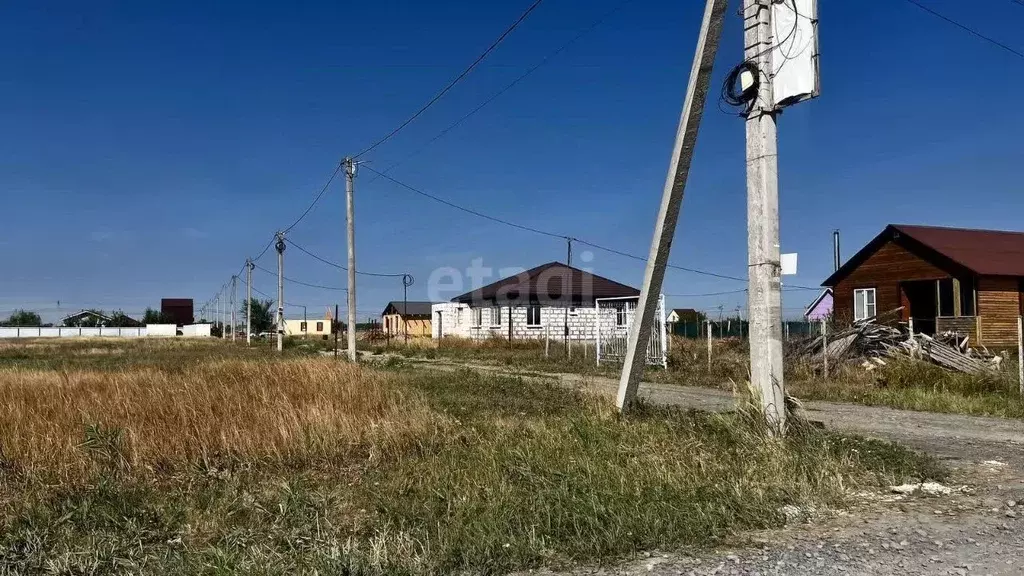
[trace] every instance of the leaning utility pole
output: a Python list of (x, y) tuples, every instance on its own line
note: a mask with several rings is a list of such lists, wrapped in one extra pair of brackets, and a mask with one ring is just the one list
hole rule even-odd
[(231, 338), (232, 342), (236, 342), (236, 336), (237, 330), (236, 326), (237, 284), (237, 275), (233, 275), (231, 280), (232, 282), (232, 290), (230, 300), (230, 304), (231, 310), (230, 314), (231, 324)]
[(246, 340), (247, 346), (251, 346), (251, 339), (252, 331), (251, 322), (252, 278), (252, 272), (254, 265), (251, 259), (247, 258), (245, 267), (246, 269)]
[(286, 246), (283, 232), (277, 232), (275, 246), (278, 256), (278, 272), (277, 319), (277, 352), (283, 352), (283, 338), (285, 329), (284, 312), (284, 286), (283, 267), (284, 263), (283, 256)]
[(351, 157), (346, 157), (343, 162), (346, 179), (347, 244), (348, 261), (347, 282), (348, 293), (347, 298), (348, 309), (347, 314), (347, 337), (348, 359), (353, 362), (357, 361), (356, 346), (356, 271), (354, 217), (354, 180), (356, 173), (356, 164)]
[(785, 429), (785, 394), (783, 368), (781, 313), (781, 278), (776, 123), (776, 110), (773, 90), (772, 59), (773, 55), (772, 0), (744, 0), (744, 59), (756, 66), (759, 88), (746, 117), (747, 213), (748, 223), (748, 292), (750, 335), (750, 368), (752, 389), (758, 394), (769, 427), (778, 434)]
[(637, 311), (629, 331), (629, 338), (618, 390), (617, 405), (620, 410), (627, 410), (634, 402), (646, 360), (648, 341), (657, 309), (663, 280), (684, 194), (685, 187), (710, 82), (712, 69), (719, 42), (724, 14), (728, 4), (728, 0), (707, 0), (688, 85), (665, 183)]

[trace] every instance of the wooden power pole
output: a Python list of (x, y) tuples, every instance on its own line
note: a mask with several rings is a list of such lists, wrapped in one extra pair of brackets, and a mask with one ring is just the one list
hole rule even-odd
[(759, 87), (746, 118), (747, 211), (748, 227), (748, 294), (750, 333), (750, 368), (752, 388), (759, 394), (763, 411), (770, 428), (777, 433), (783, 433), (785, 426), (785, 393), (783, 371), (781, 312), (781, 279), (776, 118), (771, 70), (773, 53), (772, 0), (744, 0), (744, 59), (757, 67)]
[(695, 55), (665, 183), (640, 297), (635, 318), (629, 330), (629, 338), (618, 390), (617, 405), (620, 410), (627, 410), (634, 402), (646, 360), (649, 336), (657, 309), (663, 280), (684, 194), (685, 187), (710, 82), (712, 69), (719, 42), (724, 15), (728, 4), (728, 0), (706, 0), (706, 4)]

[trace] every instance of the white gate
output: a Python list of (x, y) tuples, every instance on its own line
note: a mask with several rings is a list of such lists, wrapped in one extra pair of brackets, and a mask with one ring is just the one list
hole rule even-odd
[[(595, 301), (596, 315), (595, 313), (596, 355), (598, 366), (603, 361), (622, 362), (625, 357), (628, 343), (629, 332), (635, 317), (638, 300), (636, 297), (599, 298)], [(660, 295), (648, 343), (646, 358), (647, 363), (667, 368), (665, 311), (664, 306), (664, 295)]]

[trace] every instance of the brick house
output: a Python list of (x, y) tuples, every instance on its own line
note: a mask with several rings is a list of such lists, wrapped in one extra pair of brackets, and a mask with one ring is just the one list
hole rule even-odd
[(915, 332), (932, 333), (954, 330), (970, 336), (972, 343), (993, 347), (1015, 346), (1017, 342), (1017, 318), (1022, 314), (1022, 289), (1024, 285), (1024, 233), (1014, 232), (903, 225), (889, 225), (822, 283), (833, 290), (834, 314), (837, 320), (861, 320), (902, 307), (901, 320), (909, 323), (912, 319)]
[[(551, 262), (460, 295), (449, 302), (432, 305), (432, 338), (454, 336), (475, 339), (498, 337), (509, 339), (549, 338), (562, 340), (568, 323), (568, 338), (575, 341), (594, 341), (597, 336), (597, 321), (600, 317), (602, 335), (626, 334), (639, 298), (640, 290), (591, 273), (556, 262)], [(599, 299), (603, 299), (601, 310), (595, 305)]]

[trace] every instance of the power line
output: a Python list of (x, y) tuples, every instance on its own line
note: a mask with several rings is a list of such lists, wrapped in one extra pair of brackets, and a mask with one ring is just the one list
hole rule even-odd
[[(591, 32), (633, 0), (624, 0), (596, 20), (571, 39), (546, 56), (539, 62), (488, 98), (472, 110), (442, 130), (416, 150), (397, 162), (393, 163), (382, 172), (387, 173), (422, 152), (432, 144), (463, 123), (535, 72)], [(382, 176), (377, 175), (374, 180)]]
[(445, 95), (468, 75), (474, 69), (524, 21), (539, 5), (544, 0), (535, 0), (519, 18), (510, 26), (481, 54), (465, 69), (446, 86), (410, 117), (389, 133), (355, 156), (358, 158), (373, 150), (393, 137), (411, 123)]
[(327, 190), (342, 168), (342, 164), (340, 161), (313, 201), (299, 217), (290, 225), (283, 230), (284, 233), (287, 233), (306, 217), (316, 205)]
[[(367, 167), (384, 178), (408, 190), (461, 211), (511, 227), (549, 237), (570, 240), (604, 251), (640, 261), (646, 262), (646, 258), (597, 244), (568, 235), (554, 233), (519, 224), (476, 211), (456, 204), (411, 186), (377, 170)], [(669, 264), (668, 267), (697, 274), (731, 280), (747, 282), (746, 278), (732, 276)]]
[[(326, 259), (304, 248), (296, 243), (292, 239), (288, 239), (287, 241), (289, 245), (293, 246), (302, 252), (315, 259), (323, 263), (339, 269), (347, 271), (347, 267)], [(361, 275), (377, 277), (401, 277), (405, 274), (377, 273), (358, 271), (356, 273)]]
[(965, 25), (932, 9), (915, 0), (905, 0), (909, 3), (963, 30), (1004, 50), (1021, 58), (1024, 58), (1024, 53), (980, 32)]
[[(340, 291), (348, 291), (345, 288), (329, 286), (319, 285), (293, 279), (286, 276), (281, 277), (286, 281), (313, 288)], [(254, 267), (266, 273), (276, 276), (278, 274), (260, 266), (254, 264)]]
[(364, 167), (384, 178), (410, 191), (469, 214), (522, 230), (560, 239), (569, 239), (569, 236), (549, 232), (523, 225), (518, 224), (499, 218), (488, 215), (453, 203), (399, 181), (383, 172), (376, 170), (369, 166)]

